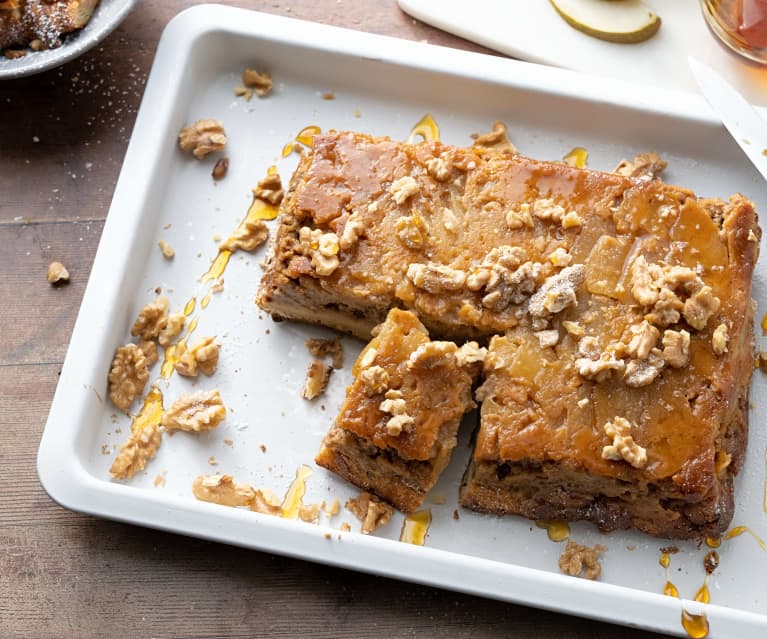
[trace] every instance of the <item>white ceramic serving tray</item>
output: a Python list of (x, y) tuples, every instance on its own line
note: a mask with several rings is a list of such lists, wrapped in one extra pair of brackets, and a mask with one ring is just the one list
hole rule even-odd
[[(126, 483), (111, 481), (108, 472), (115, 448), (128, 436), (131, 421), (105, 402), (108, 370), (115, 347), (127, 341), (132, 320), (160, 285), (176, 310), (207, 289), (198, 281), (216, 254), (215, 235), (227, 236), (248, 210), (251, 188), (273, 163), (287, 181), (297, 159), (279, 157), (284, 144), (306, 125), (363, 131), (403, 140), (425, 112), (433, 113), (448, 144), (469, 144), (469, 133), (488, 130), (494, 119), (507, 121), (514, 144), (531, 157), (559, 159), (576, 144), (588, 148), (591, 167), (607, 169), (636, 152), (658, 149), (670, 163), (667, 179), (695, 189), (703, 197), (745, 192), (767, 211), (767, 188), (700, 98), (528, 64), (206, 4), (175, 17), (163, 35), (100, 244), (39, 451), (39, 477), (51, 497), (68, 508), (133, 523), (448, 588), (681, 635), (681, 609), (707, 613), (712, 637), (764, 638), (767, 634), (767, 556), (747, 534), (721, 544), (721, 565), (710, 580), (711, 606), (661, 595), (667, 577), (658, 563), (659, 548), (670, 543), (632, 532), (603, 535), (587, 524), (572, 525), (572, 540), (606, 545), (601, 580), (594, 582), (561, 575), (556, 562), (563, 547), (528, 520), (479, 515), (463, 509), (455, 521), (459, 481), (469, 455), (467, 427), (446, 473), (425, 503), (434, 516), (424, 547), (398, 542), (402, 514), (371, 536), (358, 535), (359, 524), (347, 510), (316, 525), (195, 501), (190, 489), (194, 476), (222, 471), (242, 482), (284, 493), (302, 464), (312, 467), (304, 503), (347, 499), (360, 491), (313, 464), (313, 457), (340, 404), (360, 343), (346, 338), (346, 367), (334, 373), (326, 397), (310, 403), (298, 397), (310, 358), (303, 339), (330, 332), (292, 323), (275, 324), (253, 304), (264, 251), (235, 254), (225, 274), (225, 287), (198, 316), (197, 336), (216, 334), (224, 346), (216, 375), (191, 381), (176, 376), (161, 384), (167, 404), (185, 390), (218, 387), (230, 411), (224, 424), (206, 435), (165, 437), (158, 454), (145, 471)], [(767, 519), (763, 508), (766, 446), (764, 380), (757, 372), (753, 387), (752, 432), (747, 461), (738, 481), (736, 523), (766, 535)], [(209, 175), (214, 160), (197, 161), (177, 150), (176, 137), (182, 125), (203, 117), (220, 118), (229, 134), (230, 175), (216, 184)], [(703, 580), (705, 546), (683, 542), (672, 559), (671, 575), (683, 598), (691, 599)], [(276, 89), (269, 97), (248, 102), (232, 94), (246, 65), (270, 70)], [(767, 310), (764, 267), (759, 267), (754, 286), (760, 314)], [(165, 261), (156, 246), (160, 238), (176, 247), (176, 259)], [(352, 523), (354, 532), (339, 532), (342, 521)], [(165, 472), (166, 483), (155, 486), (155, 478)]]

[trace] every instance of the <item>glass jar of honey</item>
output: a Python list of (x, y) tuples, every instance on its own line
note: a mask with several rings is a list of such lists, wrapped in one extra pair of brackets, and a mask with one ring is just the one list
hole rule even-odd
[(767, 64), (767, 0), (700, 0), (703, 14), (711, 30), (728, 47), (739, 54), (756, 62)]

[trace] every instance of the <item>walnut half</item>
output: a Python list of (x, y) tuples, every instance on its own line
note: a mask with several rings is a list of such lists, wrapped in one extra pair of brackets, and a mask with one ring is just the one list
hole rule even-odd
[(118, 408), (127, 411), (134, 399), (142, 393), (149, 377), (149, 366), (146, 355), (140, 347), (134, 344), (128, 344), (117, 349), (112, 364), (108, 377), (109, 385), (109, 398)]
[(122, 446), (110, 469), (110, 474), (117, 479), (129, 479), (145, 468), (146, 464), (155, 456), (160, 445), (162, 435), (158, 424), (149, 424), (137, 433), (132, 433), (129, 438)]
[(198, 432), (215, 428), (226, 416), (226, 410), (218, 390), (211, 391), (198, 391), (192, 394), (184, 394), (165, 412), (162, 418), (162, 425), (167, 430), (182, 430), (190, 432)]
[(175, 370), (181, 375), (189, 377), (195, 377), (201, 372), (208, 376), (212, 375), (215, 371), (218, 363), (219, 355), (219, 344), (215, 342), (215, 336), (208, 336), (200, 339), (181, 356), (175, 366)]
[(196, 159), (201, 159), (211, 152), (215, 152), (224, 148), (227, 143), (227, 137), (222, 122), (215, 119), (202, 119), (197, 121), (193, 124), (183, 128), (179, 135), (179, 145), (182, 150), (186, 152), (191, 152)]
[(632, 425), (628, 420), (622, 417), (615, 417), (612, 421), (608, 421), (604, 426), (604, 430), (607, 436), (612, 438), (612, 444), (603, 447), (602, 454), (602, 458), (608, 460), (619, 461), (623, 460), (627, 462), (635, 468), (640, 469), (645, 467), (648, 461), (646, 449), (636, 443), (631, 435)]

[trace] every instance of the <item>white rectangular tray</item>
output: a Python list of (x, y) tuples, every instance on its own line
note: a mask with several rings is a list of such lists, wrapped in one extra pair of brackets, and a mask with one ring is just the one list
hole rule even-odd
[[(247, 212), (251, 188), (273, 163), (286, 181), (297, 160), (280, 158), (281, 147), (306, 125), (363, 131), (403, 140), (425, 112), (433, 113), (448, 144), (469, 144), (469, 133), (487, 131), (495, 118), (508, 122), (512, 141), (529, 157), (559, 159), (576, 144), (589, 149), (591, 167), (606, 169), (637, 152), (656, 149), (671, 163), (666, 178), (710, 197), (742, 191), (766, 208), (767, 187), (697, 96), (595, 78), (566, 71), (206, 4), (179, 14), (165, 30), (148, 83), (40, 447), (38, 465), (41, 481), (52, 498), (68, 508), (124, 521), (497, 598), (680, 635), (682, 605), (694, 613), (706, 608), (712, 637), (764, 638), (767, 632), (766, 555), (747, 534), (722, 544), (720, 566), (711, 580), (711, 606), (662, 596), (665, 575), (657, 560), (663, 541), (635, 533), (599, 534), (592, 525), (573, 524), (571, 538), (583, 543), (607, 545), (601, 581), (592, 582), (561, 575), (556, 564), (563, 545), (549, 541), (546, 532), (523, 518), (485, 516), (463, 510), (455, 521), (459, 481), (469, 455), (467, 428), (442, 479), (427, 502), (434, 518), (424, 547), (398, 542), (401, 514), (373, 535), (338, 532), (342, 521), (359, 524), (346, 510), (319, 526), (196, 501), (190, 492), (193, 477), (218, 471), (233, 474), (238, 481), (284, 493), (302, 463), (313, 467), (304, 502), (345, 500), (359, 491), (311, 462), (341, 402), (360, 343), (346, 338), (346, 366), (333, 374), (327, 396), (311, 404), (298, 397), (309, 358), (303, 339), (329, 332), (292, 323), (275, 324), (253, 304), (264, 253), (235, 254), (225, 274), (225, 287), (199, 315), (196, 336), (217, 334), (223, 345), (219, 369), (212, 378), (161, 382), (167, 403), (189, 388), (219, 388), (231, 412), (213, 433), (167, 437), (147, 470), (124, 484), (108, 479), (113, 449), (128, 436), (131, 421), (105, 402), (107, 370), (115, 347), (127, 341), (132, 320), (160, 285), (170, 297), (174, 311), (206, 290), (198, 280), (216, 254), (215, 234), (226, 236)], [(764, 381), (758, 373), (753, 386), (752, 434), (747, 460), (737, 483), (737, 523), (765, 536), (767, 521), (762, 505), (765, 473)], [(222, 118), (229, 135), (230, 174), (218, 184), (210, 179), (211, 161), (198, 162), (178, 151), (175, 139), (182, 125), (203, 117)], [(702, 582), (704, 547), (684, 542), (672, 560), (672, 576), (683, 598), (690, 600)], [(246, 65), (267, 68), (276, 80), (274, 93), (248, 103), (232, 94)], [(760, 266), (753, 286), (761, 314), (765, 309), (765, 270)], [(163, 238), (177, 249), (174, 261), (164, 260), (156, 246)], [(166, 485), (154, 486), (154, 478), (166, 470)]]

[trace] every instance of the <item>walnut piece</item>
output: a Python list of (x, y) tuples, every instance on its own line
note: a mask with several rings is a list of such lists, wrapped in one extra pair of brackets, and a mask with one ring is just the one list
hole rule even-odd
[(440, 155), (439, 157), (434, 157), (426, 161), (426, 168), (429, 175), (437, 181), (444, 182), (448, 180), (452, 173), (452, 160), (444, 155)]
[(248, 68), (242, 73), (242, 82), (246, 87), (254, 90), (259, 97), (264, 97), (273, 89), (273, 82), (270, 74), (266, 72)]
[(417, 181), (412, 176), (404, 176), (392, 182), (389, 190), (396, 204), (401, 205), (418, 192), (420, 188)]
[(685, 330), (676, 331), (667, 329), (664, 333), (662, 340), (663, 349), (662, 354), (666, 364), (674, 368), (681, 368), (687, 366), (689, 361), (690, 333)]
[(567, 212), (565, 208), (555, 202), (553, 198), (540, 198), (533, 201), (530, 210), (533, 216), (541, 220), (546, 221), (561, 223)]
[(226, 474), (222, 475), (199, 476), (194, 479), (192, 487), (193, 494), (198, 500), (231, 507), (250, 507), (255, 499), (255, 491), (251, 486), (243, 484), (237, 484), (231, 475)]
[(714, 331), (712, 337), (712, 347), (715, 355), (720, 356), (728, 351), (729, 330), (726, 324), (720, 323)]
[(546, 257), (555, 267), (565, 267), (571, 264), (573, 258), (564, 248), (559, 247)]
[(640, 323), (630, 327), (630, 332), (632, 336), (626, 349), (627, 354), (631, 357), (639, 359), (646, 359), (649, 355), (652, 349), (654, 349), (660, 336), (660, 331), (646, 320), (644, 320)]
[(604, 546), (597, 544), (593, 547), (584, 546), (570, 540), (567, 544), (559, 559), (558, 564), (561, 571), (565, 574), (573, 576), (581, 576), (587, 579), (594, 580), (598, 578), (601, 574), (601, 565), (599, 561), (600, 555), (608, 549)]
[(196, 377), (200, 371), (209, 377), (215, 372), (218, 362), (220, 345), (215, 342), (215, 336), (208, 336), (201, 338), (181, 356), (175, 366), (175, 370), (181, 375), (189, 377)]
[(420, 368), (421, 369), (431, 369), (442, 364), (451, 362), (455, 360), (455, 354), (458, 349), (455, 343), (447, 341), (430, 341), (419, 345), (410, 355), (406, 366), (410, 369)]
[(637, 178), (645, 180), (650, 180), (656, 178), (666, 168), (667, 163), (661, 159), (657, 153), (644, 153), (636, 156), (633, 160), (630, 161), (623, 159), (613, 171), (613, 173), (627, 177)]
[(414, 420), (411, 416), (407, 414), (407, 407), (406, 402), (403, 397), (401, 391), (393, 389), (386, 392), (384, 400), (379, 404), (379, 411), (393, 415), (386, 421), (385, 427), (388, 435), (395, 437), (401, 434), (401, 432), (414, 424)]
[(601, 383), (609, 378), (612, 371), (623, 372), (626, 366), (622, 359), (616, 359), (614, 353), (604, 352), (595, 360), (588, 357), (583, 357), (575, 359), (575, 365), (578, 372), (583, 378)]
[(456, 363), (460, 367), (470, 366), (476, 363), (483, 364), (488, 353), (487, 347), (479, 347), (477, 342), (472, 341), (464, 344), (455, 352)]
[(407, 277), (416, 287), (424, 290), (430, 293), (437, 294), (447, 291), (456, 291), (463, 287), (466, 280), (466, 272), (461, 270), (455, 269), (445, 265), (430, 262), (426, 264), (420, 264), (414, 263), (409, 265), (407, 272)]
[(544, 267), (539, 263), (528, 261), (523, 263), (526, 255), (525, 249), (515, 246), (503, 245), (488, 252), (479, 265), (472, 268), (466, 279), (466, 285), (469, 290), (481, 292), (483, 296), (481, 301), (483, 306), (495, 311), (501, 311), (511, 304), (519, 304), (526, 300), (534, 291)]
[(262, 514), (275, 515), (281, 515), (282, 509), (280, 499), (271, 491), (267, 489), (256, 489), (254, 499), (251, 505), (251, 510)]
[(302, 397), (308, 400), (312, 400), (324, 393), (326, 389), (333, 369), (319, 360), (313, 360), (308, 369), (303, 390), (302, 391)]
[(259, 181), (253, 191), (254, 197), (277, 207), (282, 201), (284, 194), (280, 175), (276, 173), (268, 173), (264, 178)]
[(422, 216), (416, 213), (400, 217), (395, 224), (395, 230), (400, 241), (408, 248), (418, 250), (424, 246), (429, 235), (428, 228)]
[(602, 448), (602, 458), (607, 460), (618, 461), (624, 460), (635, 468), (639, 469), (644, 468), (647, 464), (647, 458), (646, 449), (636, 443), (631, 434), (632, 424), (626, 419), (622, 417), (615, 417), (612, 421), (608, 421), (603, 427), (606, 435), (612, 438), (612, 444)]
[(128, 344), (117, 349), (111, 367), (108, 377), (109, 385), (109, 398), (118, 408), (127, 411), (134, 399), (141, 394), (149, 378), (149, 373), (147, 357), (140, 347), (134, 344)]
[(162, 418), (162, 425), (167, 430), (181, 430), (189, 432), (199, 432), (214, 429), (226, 416), (226, 410), (218, 390), (208, 391), (200, 391), (190, 394), (185, 394), (175, 401), (171, 407), (166, 410)]
[(682, 314), (689, 325), (698, 330), (703, 330), (706, 326), (710, 317), (716, 313), (720, 307), (720, 299), (713, 295), (713, 289), (708, 285), (704, 286), (685, 301)]
[(183, 128), (179, 135), (179, 145), (182, 150), (186, 152), (192, 152), (195, 158), (201, 159), (211, 152), (215, 152), (224, 148), (227, 142), (226, 134), (222, 122), (215, 119), (202, 119), (197, 121), (193, 124)]
[(175, 256), (175, 252), (173, 248), (170, 244), (163, 240), (159, 240), (158, 243), (161, 252), (165, 258), (170, 260)]
[(332, 359), (332, 365), (334, 369), (339, 369), (343, 368), (343, 345), (339, 337), (330, 339), (316, 338), (309, 338), (304, 342), (310, 354), (316, 358), (330, 356)]
[(551, 315), (556, 314), (568, 307), (575, 304), (577, 300), (576, 289), (583, 282), (585, 275), (585, 268), (583, 264), (578, 264), (564, 268), (558, 273), (547, 278), (541, 286), (529, 300), (529, 314), (534, 318), (545, 318)]
[(338, 236), (332, 232), (324, 233), (319, 229), (312, 229), (302, 226), (299, 230), (299, 243), (296, 248), (296, 252), (310, 257), (312, 266), (317, 274), (323, 277), (331, 275), (339, 265), (338, 253), (340, 249)]
[(146, 305), (140, 312), (130, 331), (132, 336), (138, 336), (143, 340), (150, 340), (158, 337), (161, 331), (166, 327), (168, 320), (168, 316), (169, 300), (164, 296), (159, 296), (155, 301)]
[(345, 507), (349, 510), (362, 522), (361, 529), (362, 534), (368, 534), (389, 522), (393, 514), (393, 507), (383, 502), (377, 497), (367, 492), (363, 492), (358, 497), (347, 500)]
[(359, 379), (362, 384), (365, 395), (369, 397), (378, 394), (383, 393), (388, 390), (389, 378), (387, 371), (380, 366), (376, 365), (360, 370)]
[(649, 355), (647, 359), (632, 359), (626, 365), (623, 380), (626, 385), (632, 387), (641, 387), (651, 384), (660, 374), (665, 364), (664, 360), (659, 349), (654, 348)]
[(68, 282), (70, 277), (69, 273), (65, 266), (59, 262), (55, 261), (50, 263), (47, 270), (47, 280), (50, 284), (54, 285)]
[(359, 215), (356, 211), (350, 215), (345, 224), (342, 234), (339, 239), (339, 245), (341, 249), (348, 250), (354, 246), (358, 241), (360, 237), (364, 235), (365, 231), (365, 224)]
[(228, 172), (229, 164), (229, 158), (224, 157), (218, 159), (213, 168), (211, 174), (213, 179), (217, 181), (223, 179)]
[(158, 360), (157, 344), (153, 341), (147, 340), (148, 341), (143, 341), (138, 345), (144, 354), (146, 359), (147, 367), (152, 367)]
[(234, 231), (231, 236), (219, 245), (219, 250), (227, 250), (233, 252), (239, 250), (243, 250), (248, 252), (253, 251), (264, 243), (268, 237), (268, 228), (266, 224), (263, 220), (252, 220), (245, 218)]
[(179, 335), (185, 326), (186, 318), (185, 314), (182, 312), (168, 314), (164, 328), (159, 332), (158, 337), (159, 344), (165, 347), (169, 345), (174, 338)]
[(531, 213), (531, 207), (529, 203), (521, 203), (517, 208), (513, 208), (508, 211), (505, 218), (508, 227), (513, 230), (524, 227), (533, 228), (534, 224)]
[(555, 346), (559, 341), (559, 331), (556, 329), (551, 329), (549, 330), (543, 330), (534, 332), (534, 336), (538, 339), (541, 349)]
[(145, 468), (148, 461), (154, 457), (161, 443), (161, 432), (158, 424), (148, 424), (137, 433), (131, 433), (127, 441), (121, 445), (120, 450), (109, 471), (112, 476), (117, 479), (129, 479)]
[(483, 134), (472, 134), (471, 136), (474, 140), (473, 146), (483, 148), (491, 148), (497, 151), (504, 151), (516, 154), (518, 153), (517, 149), (508, 137), (508, 129), (505, 123), (501, 121), (495, 121), (491, 132)]

